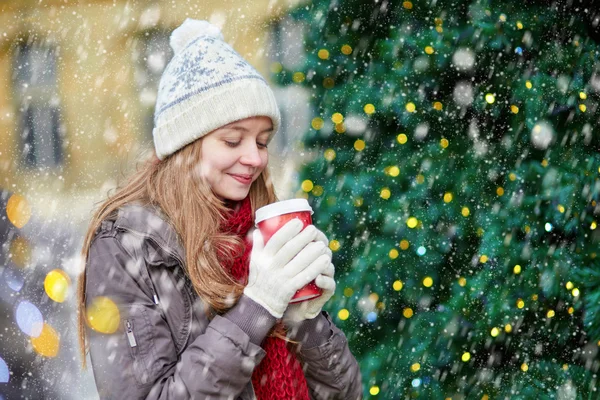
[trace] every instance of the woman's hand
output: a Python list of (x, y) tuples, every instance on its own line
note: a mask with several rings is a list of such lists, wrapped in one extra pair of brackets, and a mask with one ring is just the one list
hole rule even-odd
[(323, 241), (319, 231), (311, 224), (302, 231), (303, 223), (296, 219), (287, 223), (274, 234), (265, 246), (262, 235), (257, 228), (253, 233), (253, 246), (250, 258), (250, 265), (248, 282), (244, 290), (244, 294), (265, 308), (272, 315), (277, 318), (281, 318), (295, 292), (319, 276), (330, 266), (331, 252)]
[(327, 253), (329, 260), (327, 267), (319, 274), (315, 280), (316, 286), (322, 289), (322, 293), (320, 297), (309, 300), (303, 302), (290, 304), (283, 316), (284, 325), (291, 326), (295, 325), (307, 319), (313, 319), (320, 313), (322, 308), (325, 304), (333, 295), (335, 291), (336, 285), (334, 278), (335, 269), (333, 264), (331, 263), (332, 253), (328, 246), (328, 239), (324, 233), (317, 229), (317, 240), (323, 242), (327, 247)]

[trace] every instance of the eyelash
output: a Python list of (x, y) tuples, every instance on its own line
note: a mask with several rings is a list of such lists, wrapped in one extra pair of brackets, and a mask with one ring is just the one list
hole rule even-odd
[[(233, 142), (225, 141), (226, 145), (233, 148), (238, 146), (237, 145), (241, 142)], [(257, 143), (261, 148), (266, 149), (267, 147), (267, 145), (265, 144)]]

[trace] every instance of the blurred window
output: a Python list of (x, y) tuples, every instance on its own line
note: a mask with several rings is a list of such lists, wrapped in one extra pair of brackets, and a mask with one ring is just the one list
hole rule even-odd
[(33, 43), (23, 43), (16, 47), (13, 62), (13, 81), (15, 98), (17, 105), (17, 118), (19, 126), (21, 159), (23, 164), (28, 167), (56, 167), (62, 164), (63, 158), (63, 141), (64, 133), (60, 121), (60, 103), (57, 91), (57, 58), (56, 49), (52, 47)]
[(153, 29), (141, 33), (134, 47), (133, 58), (136, 66), (135, 73), (135, 79), (139, 94), (139, 99), (144, 118), (144, 130), (151, 139), (152, 135), (154, 110), (160, 78), (163, 72), (173, 55), (169, 42), (169, 32), (157, 29)]

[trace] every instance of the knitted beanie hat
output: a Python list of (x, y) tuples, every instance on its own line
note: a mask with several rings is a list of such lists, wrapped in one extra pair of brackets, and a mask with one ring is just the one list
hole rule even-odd
[(274, 130), (268, 139), (269, 142), (280, 127), (280, 114), (273, 92), (260, 74), (229, 45), (224, 40), (219, 28), (206, 21), (186, 19), (184, 23), (173, 31), (169, 42), (175, 54), (162, 75), (159, 86), (154, 118), (153, 138), (157, 156), (161, 160), (194, 141), (220, 127), (239, 120), (255, 116), (265, 116), (271, 118)]

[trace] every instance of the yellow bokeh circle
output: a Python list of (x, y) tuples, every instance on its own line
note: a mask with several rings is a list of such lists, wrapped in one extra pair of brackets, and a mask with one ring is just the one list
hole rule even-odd
[(27, 200), (22, 196), (18, 194), (13, 194), (9, 199), (6, 206), (6, 210), (7, 216), (10, 221), (15, 227), (20, 228), (27, 224), (31, 217), (31, 208)]
[(329, 58), (329, 51), (326, 49), (320, 49), (318, 52), (318, 57), (321, 59), (325, 60)]
[(345, 55), (350, 55), (352, 52), (352, 47), (350, 45), (346, 44), (341, 47), (341, 52)]
[(428, 276), (423, 279), (423, 284), (424, 286), (429, 288), (430, 287), (433, 285), (433, 279), (430, 277)]
[(45, 291), (49, 298), (56, 302), (63, 303), (67, 295), (70, 284), (70, 279), (68, 275), (63, 271), (59, 269), (56, 269), (49, 272), (46, 276), (44, 283), (44, 287)]
[(408, 240), (404, 239), (400, 241), (400, 248), (403, 250), (407, 250), (409, 248), (410, 244)]
[(410, 308), (405, 308), (403, 311), (403, 316), (406, 318), (411, 318), (414, 314), (413, 310)]
[(364, 150), (366, 146), (365, 141), (361, 140), (362, 139), (357, 139), (354, 144), (354, 149), (358, 151), (360, 151)]
[(312, 181), (310, 180), (304, 180), (301, 184), (301, 188), (303, 191), (308, 193), (309, 192), (313, 189), (314, 185)]
[(399, 291), (403, 288), (403, 284), (401, 280), (396, 280), (393, 284), (393, 288), (395, 291)]
[(58, 354), (60, 343), (60, 339), (56, 331), (48, 324), (44, 323), (41, 334), (37, 337), (30, 338), (31, 343), (34, 350), (37, 354), (47, 357), (54, 357)]
[(469, 352), (465, 352), (465, 354), (464, 352), (461, 358), (463, 362), (468, 362), (471, 358), (471, 356)]
[(108, 297), (101, 296), (93, 299), (86, 311), (87, 322), (90, 328), (98, 332), (108, 334), (114, 333), (118, 329), (120, 321), (120, 313), (118, 308), (114, 302)]
[(403, 144), (405, 144), (406, 143), (408, 139), (406, 134), (402, 133), (398, 135), (397, 138), (398, 143)]
[(381, 189), (380, 193), (380, 197), (384, 199), (385, 200), (389, 199), (391, 195), (391, 192), (389, 188), (385, 187)]
[(338, 312), (338, 318), (341, 320), (347, 320), (349, 317), (349, 312), (346, 308), (342, 309)]
[(331, 118), (332, 122), (336, 124), (340, 124), (343, 122), (344, 118), (342, 114), (340, 113), (334, 113)]
[(415, 217), (409, 217), (406, 223), (408, 227), (412, 229), (416, 227), (417, 227), (418, 223), (418, 219)]
[(331, 240), (329, 244), (329, 248), (333, 251), (335, 251), (339, 250), (341, 246), (340, 242), (336, 240)]
[(374, 113), (375, 111), (375, 107), (374, 105), (369, 103), (364, 106), (364, 112), (369, 115)]
[(311, 122), (312, 129), (319, 130), (323, 127), (324, 123), (323, 119), (319, 117), (315, 117)]

